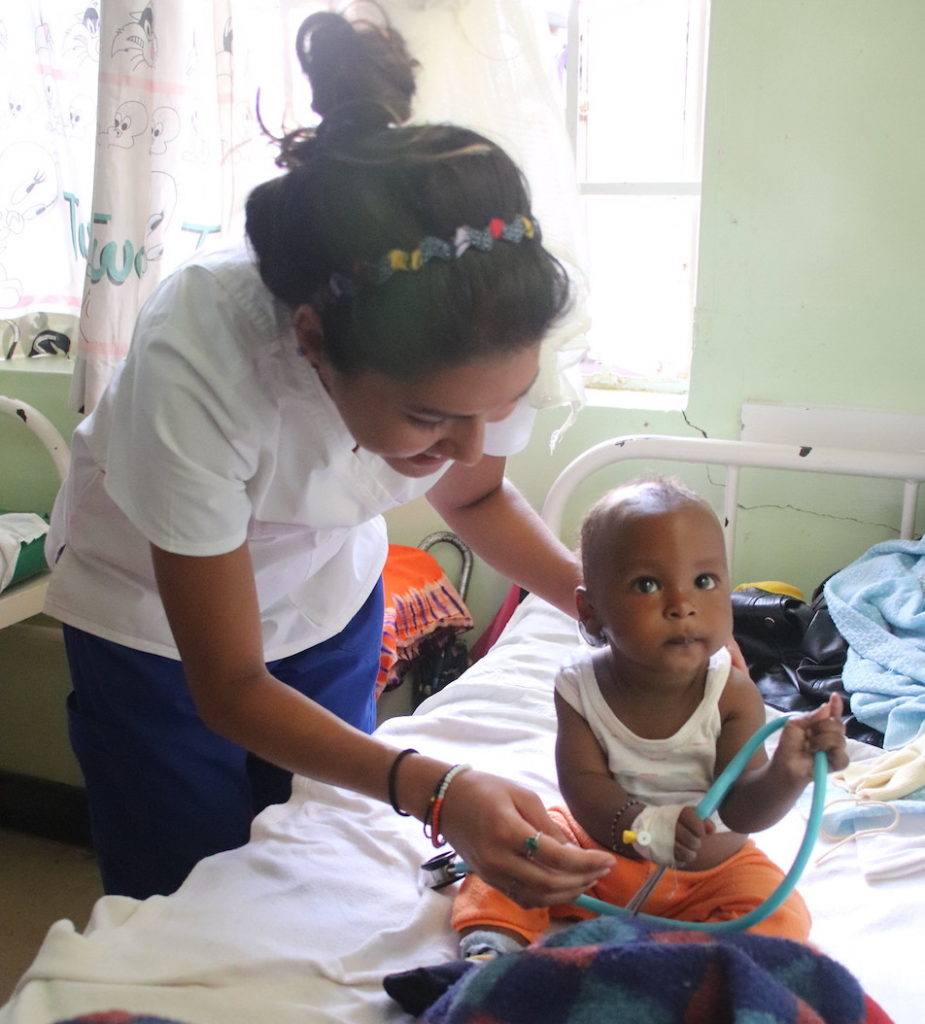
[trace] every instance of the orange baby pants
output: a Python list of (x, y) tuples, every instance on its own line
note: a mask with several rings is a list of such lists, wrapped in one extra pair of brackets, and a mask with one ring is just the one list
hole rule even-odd
[[(742, 916), (763, 902), (780, 883), (785, 873), (749, 840), (737, 853), (715, 868), (699, 871), (667, 870), (641, 909), (644, 913), (666, 918), (694, 922), (722, 921)], [(451, 923), (457, 931), (479, 927), (511, 930), (532, 942), (547, 930), (551, 919), (588, 919), (598, 915), (573, 905), (526, 910), (475, 876), (470, 874), (465, 880), (454, 902)], [(616, 866), (589, 891), (594, 897), (621, 906), (625, 905), (657, 866), (650, 861), (637, 861), (617, 855)], [(806, 942), (810, 931), (811, 919), (802, 897), (793, 891), (780, 907), (760, 923), (751, 927), (748, 932)], [(585, 849), (602, 849), (563, 808), (552, 808), (549, 814), (567, 836)]]

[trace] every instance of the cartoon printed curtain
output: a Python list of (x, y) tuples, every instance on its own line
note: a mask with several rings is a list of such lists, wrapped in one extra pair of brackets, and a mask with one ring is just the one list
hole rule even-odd
[(263, 86), (267, 111), (279, 116), (279, 99), (286, 79), (278, 72), (290, 59), (280, 6), (224, 0), (190, 2), (163, 0), (142, 5), (136, 0), (101, 0), (100, 41), (94, 184), (92, 196), (75, 209), (80, 254), (87, 258), (72, 397), (75, 407), (92, 408), (128, 348), (137, 311), (161, 278), (200, 249), (237, 241), (241, 236), (241, 214), (248, 189), (274, 172), (272, 153), (255, 119), (257, 89)]
[(69, 0), (18, 0), (0, 7), (0, 301), (5, 353), (25, 335), (70, 313), (75, 361), (71, 398), (73, 407), (89, 411), (100, 397), (114, 368), (128, 350), (136, 312), (160, 279), (200, 249), (238, 242), (242, 236), (243, 202), (251, 186), (275, 173), (273, 151), (256, 120), (257, 93), (267, 126), (278, 134), (292, 118), (292, 99), (301, 87), (308, 110), (308, 88), (295, 71), (292, 42), (299, 20), (320, 4), (259, 0), (96, 0), (83, 4)]
[[(312, 118), (310, 94), (294, 56), (293, 42), (302, 19), (316, 9), (345, 8), (350, 17), (378, 17), (374, 4), (289, 0), (18, 0), (0, 5), (0, 341), (8, 351), (27, 324), (34, 344), (41, 331), (69, 315), (75, 361), (71, 398), (74, 408), (91, 410), (129, 346), (137, 311), (160, 279), (199, 250), (241, 242), (244, 198), (255, 184), (275, 174), (274, 151), (256, 120), (258, 93), (263, 121), (274, 135)], [(542, 5), (533, 0), (385, 0), (381, 4), (422, 62), (416, 111), (417, 120), (453, 120), (477, 128), (506, 145), (527, 173), (548, 243), (572, 268), (580, 290), (582, 257), (575, 230), (577, 202), (567, 140), (552, 91), (542, 37)], [(577, 399), (558, 371), (583, 352), (584, 304), (581, 290), (572, 315), (548, 348), (547, 374), (536, 400), (542, 405)]]
[(24, 355), (20, 327), (27, 313), (41, 318), (36, 329), (46, 326), (49, 313), (64, 327), (79, 312), (84, 268), (71, 246), (70, 201), (81, 194), (88, 200), (92, 177), (96, 84), (99, 55), (99, 11), (94, 7), (67, 9), (52, 27), (36, 3), (18, 2), (0, 6), (0, 339), (3, 357)]

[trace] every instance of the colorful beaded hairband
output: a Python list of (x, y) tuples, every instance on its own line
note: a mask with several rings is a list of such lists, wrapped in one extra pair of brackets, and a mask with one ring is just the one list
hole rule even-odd
[(384, 284), (395, 272), (417, 271), (433, 260), (438, 259), (446, 261), (460, 258), (470, 247), (485, 252), (490, 251), (498, 239), (519, 244), (524, 238), (533, 239), (538, 231), (538, 224), (534, 220), (518, 213), (509, 223), (500, 218), (493, 218), (484, 230), (460, 225), (451, 241), (433, 236), (425, 236), (413, 251), (392, 249), (373, 264), (358, 264), (355, 278), (336, 273), (331, 277), (330, 286), (335, 297), (355, 294), (359, 282), (366, 282), (376, 285)]

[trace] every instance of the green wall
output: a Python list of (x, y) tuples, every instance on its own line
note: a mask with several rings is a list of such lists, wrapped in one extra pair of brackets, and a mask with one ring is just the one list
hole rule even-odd
[[(925, 264), (925, 161), (921, 116), (925, 94), (925, 5), (919, 0), (713, 0), (707, 96), (699, 279), (691, 389), (685, 413), (587, 407), (553, 456), (548, 455), (548, 435), (562, 420), (561, 412), (544, 413), (528, 450), (511, 462), (511, 474), (536, 505), (566, 463), (588, 446), (610, 436), (640, 432), (737, 438), (741, 405), (746, 401), (914, 412), (925, 411), (925, 291), (920, 280)], [(746, 471), (742, 480), (735, 580), (784, 578), (808, 589), (873, 543), (894, 535), (898, 523), (897, 484)], [(579, 492), (567, 518), (570, 542), (582, 506), (605, 485), (641, 472), (674, 470), (719, 503), (722, 473), (640, 464), (605, 473)], [(485, 571), (478, 578), (474, 604), (484, 614), (496, 604), (504, 585)], [(393, 534), (410, 542), (422, 533), (421, 513), (404, 510), (395, 520)]]
[[(55, 469), (42, 444), (32, 433), (9, 416), (0, 416), (0, 508), (10, 510), (27, 510), (46, 513), (51, 509), (58, 481)], [(26, 402), (47, 416), (67, 440), (81, 417), (67, 409), (67, 395), (70, 379), (66, 364), (62, 365), (53, 357), (11, 364), (0, 361), (0, 394), (8, 395)], [(10, 364), (19, 368), (13, 370), (4, 368)]]
[[(554, 476), (581, 450), (612, 435), (641, 432), (737, 438), (741, 403), (751, 401), (920, 412), (925, 371), (925, 291), (916, 279), (925, 265), (925, 147), (920, 139), (925, 90), (925, 5), (919, 0), (714, 0), (710, 44), (699, 282), (691, 392), (686, 412), (588, 406), (551, 457), (547, 437), (564, 418), (561, 410), (542, 413), (529, 449), (511, 461), (511, 476), (537, 506)], [(784, 578), (808, 589), (871, 544), (895, 534), (898, 517), (895, 485), (802, 477), (796, 474), (745, 473), (735, 579)], [(0, 373), (0, 389), (31, 401), (66, 431), (76, 422), (65, 406), (67, 380), (50, 374)], [(20, 455), (1, 431), (3, 492), (13, 477), (25, 480), (40, 504), (50, 496), (53, 477), (37, 472), (33, 453)], [(413, 544), (439, 524), (426, 505), (403, 509), (391, 518), (392, 539)], [(504, 582), (479, 565), (469, 598), (481, 626), (486, 622), (504, 590)], [(602, 474), (579, 493), (567, 517), (569, 541), (582, 507), (601, 487), (638, 472), (674, 468), (638, 465)], [(721, 472), (685, 469), (678, 473), (718, 502)], [(16, 687), (16, 652), (0, 651), (0, 687)], [(0, 720), (0, 769), (10, 749), (30, 745), (29, 737), (4, 735)], [(36, 751), (34, 773), (46, 772), (41, 751)]]

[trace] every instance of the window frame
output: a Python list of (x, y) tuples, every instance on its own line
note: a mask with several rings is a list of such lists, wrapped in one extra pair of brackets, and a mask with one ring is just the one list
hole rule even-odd
[[(582, 0), (569, 0), (566, 31), (565, 124), (575, 159), (577, 191), (581, 199), (596, 196), (622, 196), (695, 197), (698, 202), (691, 267), (691, 295), (688, 346), (692, 358), (693, 353), (694, 327), (699, 270), (698, 261), (700, 242), (704, 129), (704, 114), (709, 52), (709, 30), (712, 0), (692, 0), (700, 3), (698, 36), (700, 43), (698, 56), (697, 94), (690, 107), (698, 113), (692, 139), (694, 146), (693, 163), (702, 170), (697, 179), (669, 181), (663, 180), (596, 180), (585, 177), (582, 170), (579, 105), (581, 65), (580, 45), (582, 30), (580, 11)], [(686, 379), (670, 377), (621, 377), (613, 367), (595, 371), (582, 367), (582, 376), (585, 388), (605, 399), (601, 404), (614, 404), (615, 395), (621, 392), (648, 392), (665, 396), (686, 396), (690, 383), (689, 373)]]

